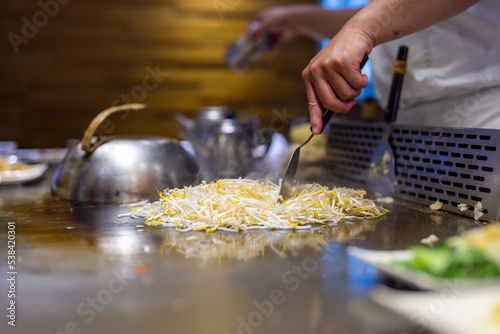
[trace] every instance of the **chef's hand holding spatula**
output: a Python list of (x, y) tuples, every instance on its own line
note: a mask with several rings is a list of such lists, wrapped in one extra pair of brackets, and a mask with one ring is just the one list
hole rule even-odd
[(324, 128), (324, 124), (323, 120), (325, 111), (330, 109), (332, 117), (334, 113), (347, 113), (356, 103), (355, 98), (360, 95), (362, 89), (368, 85), (368, 78), (365, 74), (361, 74), (360, 70), (368, 58), (369, 49), (363, 48), (359, 48), (344, 42), (339, 46), (332, 47), (330, 43), (317, 54), (310, 62), (302, 74), (306, 88), (306, 92), (309, 106), (310, 119), (313, 132), (315, 135), (321, 133)]
[[(321, 129), (319, 132), (311, 126), (311, 134), (300, 146), (296, 148), (290, 159), (286, 169), (284, 177), (280, 189), (279, 197), (278, 201), (284, 200), (291, 196), (292, 192), (294, 177), (295, 179), (296, 171), (298, 166), (300, 153), (300, 148), (309, 142), (315, 134), (319, 134), (322, 133), (331, 118), (334, 116), (335, 112), (324, 107), (321, 120)], [(368, 60), (368, 56), (369, 55), (365, 54), (359, 65), (359, 74), (361, 74), (361, 70), (364, 66)]]

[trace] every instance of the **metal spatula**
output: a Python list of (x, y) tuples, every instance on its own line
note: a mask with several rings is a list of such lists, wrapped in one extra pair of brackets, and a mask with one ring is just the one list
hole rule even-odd
[[(296, 148), (290, 159), (286, 169), (284, 177), (282, 182), (278, 199), (280, 202), (288, 198), (292, 195), (293, 183), (296, 173), (299, 161), (300, 153), (300, 149), (311, 140), (314, 135), (311, 127), (311, 134), (300, 146)], [(333, 111), (323, 108), (322, 125), (322, 129), (320, 133), (322, 133), (329, 121), (335, 114)], [(368, 60), (368, 55), (365, 54), (360, 64), (360, 72)]]

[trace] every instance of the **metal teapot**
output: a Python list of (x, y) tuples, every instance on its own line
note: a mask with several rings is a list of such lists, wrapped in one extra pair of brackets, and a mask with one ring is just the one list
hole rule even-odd
[(194, 119), (192, 120), (179, 113), (175, 114), (175, 118), (181, 128), (181, 135), (188, 140), (197, 140), (195, 141), (206, 143), (210, 135), (210, 131), (211, 127), (219, 125), (223, 121), (227, 119), (235, 119), (239, 118), (236, 110), (225, 107), (217, 106), (202, 107), (197, 111)]
[(87, 129), (81, 141), (69, 149), (66, 156), (59, 166), (55, 173), (52, 188), (54, 194), (64, 199), (82, 202), (128, 203), (145, 199), (157, 199), (157, 190), (195, 184), (199, 182), (199, 170), (194, 158), (185, 151), (178, 141), (169, 138), (145, 136), (126, 137), (122, 136), (96, 136), (97, 129), (108, 116), (119, 111), (140, 110), (146, 107), (142, 104), (128, 104), (107, 109), (96, 116)]
[(271, 144), (272, 133), (268, 130), (260, 129), (258, 118), (241, 119), (235, 110), (224, 107), (205, 107), (198, 111), (193, 121), (180, 114), (176, 114), (176, 119), (181, 127), (181, 136), (192, 143), (195, 151), (195, 157), (206, 180), (213, 180), (224, 178), (243, 177), (249, 173), (255, 161), (265, 156)]

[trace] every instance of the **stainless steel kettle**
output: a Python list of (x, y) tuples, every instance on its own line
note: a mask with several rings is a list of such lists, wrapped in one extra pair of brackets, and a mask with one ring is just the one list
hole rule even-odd
[(213, 180), (224, 178), (244, 177), (250, 172), (253, 162), (265, 156), (271, 144), (272, 133), (268, 130), (260, 129), (258, 119), (254, 117), (249, 119), (240, 119), (236, 111), (223, 107), (206, 107), (199, 110), (194, 120), (187, 119), (184, 115), (177, 114), (176, 119), (181, 127), (181, 136), (191, 142), (195, 150), (195, 157), (206, 180)]
[(169, 138), (145, 136), (135, 137), (113, 136), (96, 136), (96, 131), (104, 120), (110, 115), (119, 111), (138, 110), (144, 109), (146, 105), (138, 104), (128, 104), (107, 109), (99, 114), (89, 125), (81, 141), (69, 149), (66, 156), (57, 169), (54, 176), (52, 187), (53, 194), (65, 199), (84, 202), (113, 202), (124, 203), (157, 198), (157, 192), (167, 188), (179, 187), (199, 183), (199, 169), (193, 157), (186, 152), (178, 141)]
[(195, 141), (206, 143), (210, 135), (210, 129), (214, 126), (220, 125), (221, 122), (227, 119), (237, 119), (239, 118), (237, 110), (221, 106), (209, 106), (200, 108), (196, 113), (195, 118), (192, 120), (179, 113), (175, 114), (175, 119), (181, 127), (181, 136), (189, 140), (197, 140)]

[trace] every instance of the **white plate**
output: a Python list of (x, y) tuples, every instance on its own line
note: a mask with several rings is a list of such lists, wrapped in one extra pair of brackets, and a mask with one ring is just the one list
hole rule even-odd
[(430, 329), (437, 333), (450, 334), (500, 334), (500, 287), (487, 287), (471, 289), (451, 288), (437, 292), (409, 291), (394, 290), (385, 286), (377, 286), (370, 293), (370, 298), (377, 303), (408, 318), (411, 326), (415, 328), (417, 333), (423, 333)]
[(42, 164), (29, 165), (29, 168), (20, 170), (8, 171), (4, 171), (0, 172), (0, 184), (4, 185), (13, 184), (20, 184), (31, 181), (35, 180), (43, 175), (48, 168), (47, 164), (44, 163)]
[(351, 246), (347, 250), (348, 254), (355, 257), (376, 267), (379, 271), (388, 276), (398, 280), (410, 286), (421, 289), (430, 290), (441, 290), (455, 287), (459, 287), (463, 288), (468, 287), (489, 286), (496, 285), (497, 290), (500, 290), (500, 277), (496, 278), (481, 278), (459, 279), (441, 278), (422, 272), (396, 264), (398, 261), (407, 261), (412, 259), (413, 255), (410, 250), (382, 251), (369, 250)]

